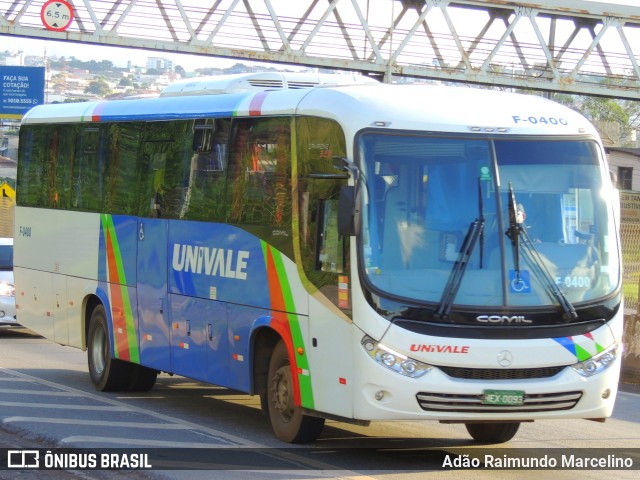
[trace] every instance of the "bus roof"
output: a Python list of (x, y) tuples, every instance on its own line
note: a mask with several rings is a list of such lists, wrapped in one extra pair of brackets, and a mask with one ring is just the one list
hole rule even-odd
[(160, 97), (195, 95), (220, 94), (283, 89), (297, 89), (310, 88), (318, 86), (333, 86), (363, 84), (375, 84), (380, 83), (368, 77), (351, 73), (335, 74), (280, 72), (261, 72), (257, 73), (200, 77), (178, 81), (166, 87), (161, 93)]
[(337, 89), (314, 89), (300, 101), (296, 113), (303, 115), (331, 116), (345, 126), (350, 126), (355, 132), (368, 126), (402, 130), (415, 130), (445, 132), (493, 134), (550, 135), (591, 135), (597, 138), (597, 132), (591, 123), (578, 112), (540, 96), (489, 90), (464, 86), (380, 84), (372, 87), (348, 87)]
[(261, 89), (211, 95), (175, 94), (154, 98), (46, 105), (36, 107), (28, 112), (23, 119), (23, 124), (48, 123), (135, 121), (153, 121), (198, 118), (276, 115), (310, 115), (332, 118), (341, 124), (347, 134), (352, 134), (366, 127), (464, 133), (542, 135), (598, 135), (592, 125), (577, 112), (539, 96), (510, 93), (458, 86), (378, 84), (378, 82), (343, 86), (320, 86), (311, 88), (277, 89)]

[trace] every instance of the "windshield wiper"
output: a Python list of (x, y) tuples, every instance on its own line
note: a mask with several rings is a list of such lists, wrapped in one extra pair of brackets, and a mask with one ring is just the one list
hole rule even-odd
[(519, 284), (521, 282), (519, 260), (519, 246), (520, 244), (519, 240), (521, 235), (526, 231), (521, 227), (522, 220), (518, 222), (514, 191), (511, 182), (509, 182), (508, 210), (509, 214), (509, 228), (505, 233), (510, 240), (511, 240), (515, 272), (516, 274), (516, 280)]
[(509, 227), (505, 233), (511, 241), (514, 259), (514, 267), (516, 276), (515, 281), (521, 283), (519, 259), (520, 261), (520, 247), (523, 246), (523, 252), (534, 274), (543, 284), (548, 294), (557, 300), (564, 312), (563, 319), (567, 322), (577, 319), (578, 316), (573, 306), (566, 297), (554, 280), (547, 268), (542, 257), (535, 247), (526, 230), (522, 225), (523, 219), (518, 218), (514, 192), (511, 182), (509, 182), (509, 197), (508, 201), (509, 217)]
[[(466, 269), (474, 249), (479, 239), (483, 240), (483, 234), (485, 222), (483, 211), (482, 191), (480, 177), (478, 180), (478, 199), (479, 217), (471, 223), (465, 237), (463, 244), (444, 288), (438, 308), (435, 314), (436, 318), (446, 318), (450, 312), (451, 307), (456, 296)], [(481, 240), (480, 253), (480, 268), (482, 268), (483, 258), (483, 246)]]

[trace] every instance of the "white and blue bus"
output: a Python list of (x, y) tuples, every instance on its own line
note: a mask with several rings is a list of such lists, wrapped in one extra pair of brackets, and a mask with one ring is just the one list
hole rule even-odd
[(15, 276), (18, 322), (56, 342), (87, 350), (90, 378), (99, 391), (138, 391), (152, 389), (158, 372), (172, 373), (259, 396), (277, 437), (286, 442), (315, 441), (327, 418), (362, 424), (379, 420), (432, 420), (464, 424), (474, 440), (503, 443), (513, 437), (522, 421), (576, 418), (604, 421), (613, 411), (620, 369), (623, 314), (616, 198), (597, 131), (580, 115), (543, 98), (460, 87), (382, 84), (346, 74), (333, 77), (254, 74), (178, 83), (156, 98), (38, 106), (28, 112), (21, 124), (15, 220)]

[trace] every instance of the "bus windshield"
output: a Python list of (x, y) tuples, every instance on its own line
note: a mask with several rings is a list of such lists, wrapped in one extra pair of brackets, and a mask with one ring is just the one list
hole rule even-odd
[(618, 287), (620, 272), (614, 223), (605, 198), (606, 192), (597, 144), (589, 140), (577, 139), (564, 140), (508, 138), (481, 139), (465, 137), (447, 138), (420, 135), (365, 132), (359, 138), (359, 159), (365, 183), (361, 249), (368, 286), (379, 294), (420, 302), (474, 306), (545, 306), (562, 304), (568, 313), (576, 303), (592, 301), (612, 293)]

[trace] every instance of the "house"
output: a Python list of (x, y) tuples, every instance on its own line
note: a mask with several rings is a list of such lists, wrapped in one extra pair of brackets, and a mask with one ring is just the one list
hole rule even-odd
[(617, 176), (617, 188), (621, 190), (634, 191), (640, 191), (640, 148), (604, 147), (607, 155), (610, 171)]

